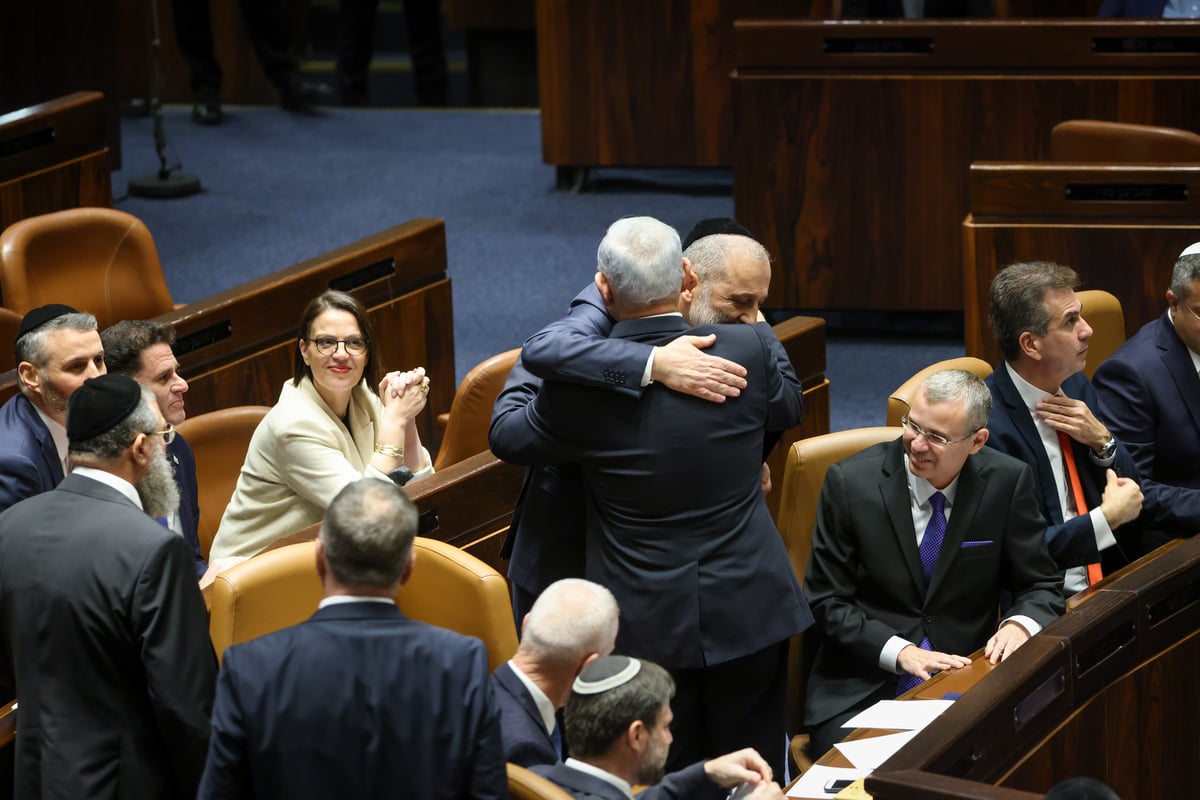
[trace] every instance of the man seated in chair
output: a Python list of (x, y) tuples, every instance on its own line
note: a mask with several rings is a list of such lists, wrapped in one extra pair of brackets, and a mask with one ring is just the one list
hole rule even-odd
[[(991, 396), (981, 379), (961, 370), (944, 370), (929, 377), (916, 392), (901, 439), (868, 448), (829, 467), (819, 499), (812, 552), (803, 583), (822, 637), (807, 688), (805, 723), (810, 728), (810, 755), (816, 759), (847, 733), (840, 726), (859, 710), (908, 691), (937, 671), (966, 666), (969, 654), (982, 647), (992, 664), (1005, 658), (1064, 610), (1057, 571), (1047, 551), (1029, 468), (1013, 458), (985, 447)], [(1011, 595), (1011, 605), (997, 628), (1003, 593)]]
[(316, 543), (316, 568), (325, 594), (318, 611), (306, 622), (227, 649), (219, 676), (208, 757), (199, 793), (200, 798), (381, 797), (399, 795), (426, 798), (506, 797), (506, 776), (498, 713), (488, 677), (488, 655), (482, 641), (405, 618), (395, 604), (396, 593), (418, 566), (412, 549), (419, 514), (397, 485), (367, 477), (340, 490), (328, 508)]
[(667, 753), (672, 740), (670, 702), (676, 686), (667, 671), (652, 662), (623, 656), (609, 656), (590, 662), (575, 680), (565, 710), (566, 735), (572, 743), (573, 756), (560, 764), (533, 767), (533, 771), (547, 778), (579, 800), (630, 800), (633, 785), (648, 787), (636, 796), (641, 799), (685, 797), (724, 797), (724, 790), (748, 783), (754, 787), (749, 796), (757, 800), (782, 799), (781, 787), (773, 781), (770, 765), (751, 747), (698, 763), (664, 777)]
[[(184, 396), (188, 390), (188, 383), (178, 373), (179, 365), (172, 350), (176, 336), (173, 326), (152, 321), (128, 320), (111, 325), (101, 335), (107, 372), (130, 376), (154, 394), (163, 417), (173, 427), (182, 423), (187, 417)], [(194, 556), (196, 574), (202, 588), (208, 585), (220, 571), (244, 559), (240, 557), (221, 559), (210, 568), (201, 553), (197, 529), (200, 516), (195, 461), (191, 448), (183, 436), (177, 433), (167, 450), (181, 498), (179, 510), (163, 522), (169, 529), (182, 536)]]
[(74, 392), (88, 379), (105, 373), (102, 345), (94, 315), (79, 312), (69, 306), (54, 304), (33, 309), (22, 317), (14, 347), (20, 391), (0, 408), (0, 512), (24, 499), (52, 489), (64, 479), (68, 453), (68, 439), (65, 426), (68, 401)]
[(612, 593), (600, 585), (581, 579), (562, 579), (552, 584), (540, 595), (523, 622), (520, 646), (511, 660), (492, 673), (493, 688), (500, 711), (506, 761), (523, 767), (560, 762), (564, 752), (561, 731), (555, 715), (564, 707), (574, 681), (581, 669), (593, 660), (612, 653), (618, 628), (618, 607)]

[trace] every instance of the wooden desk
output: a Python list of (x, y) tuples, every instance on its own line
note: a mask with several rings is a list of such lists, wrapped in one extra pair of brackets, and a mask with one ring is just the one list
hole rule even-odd
[(776, 256), (769, 305), (781, 308), (960, 311), (963, 307), (961, 222), (968, 212), (968, 167), (975, 160), (1033, 161), (1047, 157), (1052, 125), (1069, 118), (1094, 118), (1199, 129), (1200, 120), (1200, 22), (1126, 21), (968, 21), (826, 22), (741, 20), (735, 23), (734, 130), (733, 168), (736, 217)]
[(989, 286), (996, 273), (1007, 264), (1024, 260), (1052, 260), (1071, 266), (1081, 275), (1085, 288), (1106, 290), (1117, 296), (1123, 307), (1127, 337), (1163, 313), (1172, 268), (1181, 250), (1200, 239), (1200, 165), (1119, 165), (976, 162), (969, 167), (970, 211), (961, 225), (965, 252), (962, 267), (966, 352), (995, 364), (1002, 359), (988, 325)]
[(78, 92), (0, 116), (0, 232), (20, 219), (77, 207), (112, 207), (111, 177), (107, 141), (107, 124), (104, 97), (98, 92)]

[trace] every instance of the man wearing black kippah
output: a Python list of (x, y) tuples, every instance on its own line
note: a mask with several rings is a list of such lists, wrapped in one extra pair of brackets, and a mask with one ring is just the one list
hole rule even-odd
[(68, 446), (65, 425), (67, 403), (71, 395), (85, 380), (105, 373), (103, 350), (95, 318), (65, 305), (51, 304), (30, 310), (22, 319), (14, 346), (20, 392), (0, 408), (0, 512), (23, 499), (53, 488), (64, 478)]
[(108, 797), (177, 798), (195, 796), (204, 760), (216, 670), (204, 606), (186, 543), (152, 518), (169, 515), (178, 504), (178, 493), (164, 447), (175, 432), (163, 419), (152, 394), (124, 375), (105, 375), (85, 381), (72, 395), (65, 418), (72, 472), (57, 488), (20, 502), (0, 515), (0, 681), (15, 686), (20, 705), (15, 761), (15, 797), (59, 798)]

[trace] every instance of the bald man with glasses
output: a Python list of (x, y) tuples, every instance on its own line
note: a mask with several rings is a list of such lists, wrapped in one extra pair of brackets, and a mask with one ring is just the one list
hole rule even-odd
[[(1048, 553), (1029, 468), (1017, 460), (986, 447), (991, 396), (983, 381), (966, 371), (948, 370), (933, 374), (917, 391), (901, 439), (871, 447), (830, 467), (820, 497), (804, 590), (823, 636), (808, 685), (804, 719), (810, 734), (810, 755), (817, 758), (850, 731), (840, 728), (852, 715), (881, 699), (894, 698), (941, 670), (965, 667), (971, 653), (983, 647), (990, 662), (999, 663), (1063, 611), (1061, 580)], [(1002, 597), (1007, 591), (1013, 600), (998, 627)]]

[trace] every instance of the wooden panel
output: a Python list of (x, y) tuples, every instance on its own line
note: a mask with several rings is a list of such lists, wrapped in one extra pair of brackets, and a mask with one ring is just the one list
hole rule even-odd
[(70, 208), (85, 206), (112, 207), (112, 197), (104, 98), (98, 92), (81, 92), (0, 116), (0, 230), (21, 219)]
[[(987, 322), (990, 283), (998, 271), (1011, 262), (1027, 260), (1051, 260), (1071, 266), (1080, 274), (1084, 288), (1110, 291), (1122, 302), (1127, 336), (1163, 313), (1171, 269), (1180, 252), (1200, 238), (1200, 167), (1176, 165), (1129, 167), (1082, 165), (977, 163), (971, 166), (971, 213), (963, 223), (964, 248), (963, 265), (964, 316), (966, 352), (996, 364), (1002, 359)], [(1111, 200), (1078, 200), (1079, 187), (1088, 187)], [(1163, 190), (1180, 199), (1160, 200)]]
[[(1180, 49), (1200, 40), (1200, 23), (1045, 23), (1048, 27), (995, 22), (889, 23), (742, 22), (735, 24), (738, 63), (734, 79), (734, 190), (736, 214), (777, 258), (770, 295), (771, 307), (955, 311), (963, 308), (961, 222), (968, 210), (968, 167), (973, 160), (1031, 161), (1046, 157), (1052, 125), (1067, 118), (1098, 118), (1200, 129), (1200, 53), (1159, 53), (1153, 34), (1168, 32)], [(1115, 55), (1093, 52), (1093, 39), (1143, 43), (1150, 52)], [(928, 43), (929, 53), (891, 53), (914, 39)], [(838, 46), (879, 49), (883, 52), (837, 53)]]
[(730, 164), (732, 121), (728, 76), (732, 67), (732, 20), (745, 17), (784, 17), (802, 15), (807, 9), (785, 0), (537, 0), (538, 56), (544, 162), (559, 165), (600, 166), (705, 166)]

